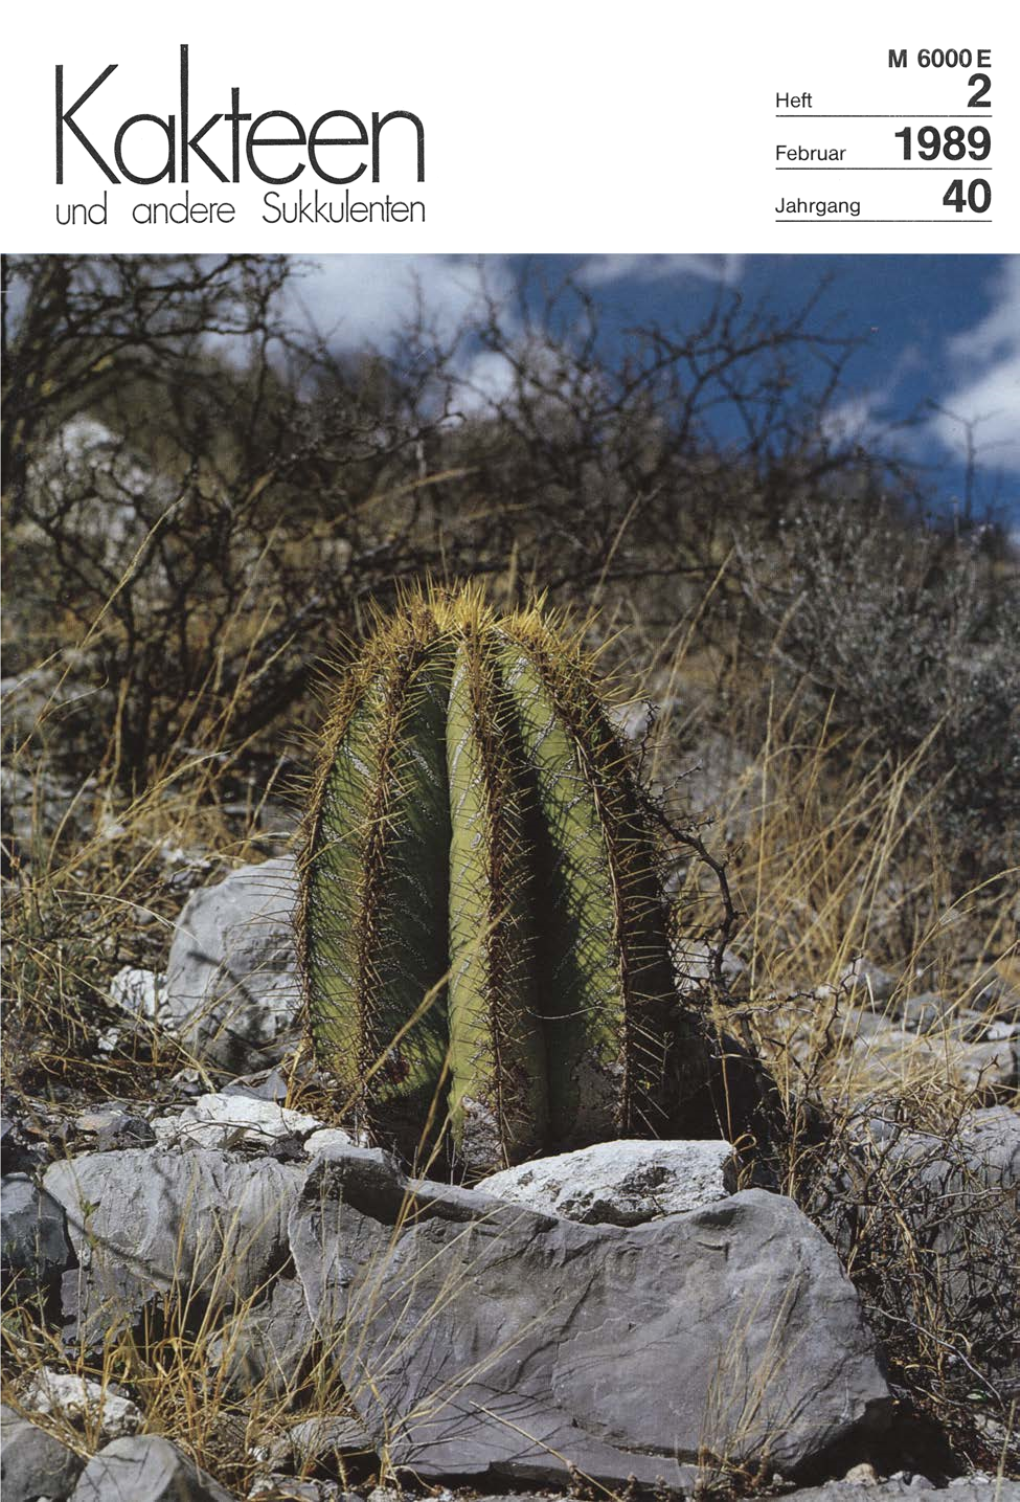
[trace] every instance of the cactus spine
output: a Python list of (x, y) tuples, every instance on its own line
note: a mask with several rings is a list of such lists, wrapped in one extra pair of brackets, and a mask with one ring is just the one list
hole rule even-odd
[(651, 838), (645, 828), (629, 765), (592, 683), (590, 660), (532, 609), (499, 619), (474, 591), (414, 593), (378, 631), (348, 677), (327, 728), (303, 865), (300, 938), (313, 1036), (352, 1110), (373, 1128), (408, 1145), (423, 1133), (436, 1101), (448, 1115), (456, 1152), (472, 1172), (488, 1171), (549, 1150), (618, 1136), (666, 1134), (675, 1120), (695, 1038), (680, 1042)]

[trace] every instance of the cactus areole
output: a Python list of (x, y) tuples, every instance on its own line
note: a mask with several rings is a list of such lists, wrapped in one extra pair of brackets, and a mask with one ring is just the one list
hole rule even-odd
[(303, 860), (299, 927), (309, 1018), (319, 1058), (337, 1079), (346, 1116), (407, 1151), (449, 1133), (454, 1157), (472, 1177), (552, 1151), (617, 1137), (671, 1135), (688, 1082), (701, 1073), (704, 1041), (680, 1013), (673, 986), (652, 838), (644, 822), (630, 764), (593, 684), (591, 659), (533, 609), (499, 617), (474, 589), (413, 593), (384, 621), (348, 671), (327, 725)]

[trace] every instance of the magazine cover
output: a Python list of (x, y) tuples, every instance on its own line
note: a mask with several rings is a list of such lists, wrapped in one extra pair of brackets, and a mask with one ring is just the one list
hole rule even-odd
[(2, 1472), (5, 1502), (444, 1502), (918, 1498), (1020, 1498), (1020, 208), (1020, 38), (1004, 7), (862, 3), (841, 14), (792, 0), (768, 7), (386, 4), (371, 8), (67, 5), (7, 17), (3, 292)]

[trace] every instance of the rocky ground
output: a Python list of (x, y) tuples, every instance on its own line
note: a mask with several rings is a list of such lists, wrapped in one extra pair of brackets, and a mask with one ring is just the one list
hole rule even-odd
[[(956, 1475), (946, 1449), (904, 1430), (883, 1353), (846, 1268), (862, 1222), (908, 1224), (938, 1263), (940, 1296), (973, 1339), (1009, 1341), (1017, 1252), (1020, 1116), (1004, 1104), (974, 1110), (948, 1144), (862, 1107), (843, 1124), (852, 1148), (814, 1185), (810, 1216), (763, 1174), (750, 1179), (727, 1142), (612, 1143), (526, 1165), (467, 1189), (410, 1177), (399, 1163), (316, 1114), (325, 1086), (300, 1048), (292, 923), (294, 859), (284, 854), (192, 891), (179, 918), (165, 974), (129, 968), (111, 978), (109, 999), (120, 1015), (102, 1045), (112, 1051), (155, 1032), (175, 1039), (191, 1059), (151, 1101), (5, 1098), (3, 1132), (3, 1257), (9, 1345), (45, 1330), (48, 1348), (9, 1383), (3, 1419), (3, 1477), (6, 1501), (291, 1498), (390, 1497), (375, 1483), (488, 1494), (544, 1486), (576, 1496), (753, 1488), (819, 1499), (920, 1496), (948, 1486), (947, 1499), (1020, 1495), (1000, 1466)], [(832, 996), (814, 995), (811, 1006), (830, 1005), (849, 1064), (894, 1069), (898, 1051), (926, 1048), (998, 1082), (1016, 1079), (1019, 1012), (1005, 986), (966, 1018), (925, 994), (888, 1007), (894, 978), (859, 962)], [(247, 1458), (245, 1491), (227, 1490), (159, 1432), (158, 1405), (123, 1356), (140, 1335), (188, 1351), (193, 1403), (214, 1406)], [(696, 986), (704, 957), (691, 948), (678, 957), (682, 985)], [(991, 1423), (988, 1446), (1008, 1458), (1012, 1435)], [(1000, 1380), (1017, 1381), (1004, 1345)]]

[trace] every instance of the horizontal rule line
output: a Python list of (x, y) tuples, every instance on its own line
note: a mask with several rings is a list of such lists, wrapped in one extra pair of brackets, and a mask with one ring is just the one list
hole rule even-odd
[(896, 119), (971, 119), (980, 124), (993, 119), (992, 115), (979, 115), (975, 112), (967, 114), (939, 114), (935, 113), (887, 114), (826, 114), (812, 111), (802, 112), (777, 113), (775, 118), (807, 119), (812, 118), (840, 119), (863, 118)]
[(942, 167), (900, 166), (837, 166), (827, 165), (774, 167), (776, 171), (898, 171), (911, 170), (932, 172), (941, 171), (954, 171), (961, 172), (979, 171), (983, 173), (994, 169), (981, 163), (971, 167), (962, 167), (959, 163)]

